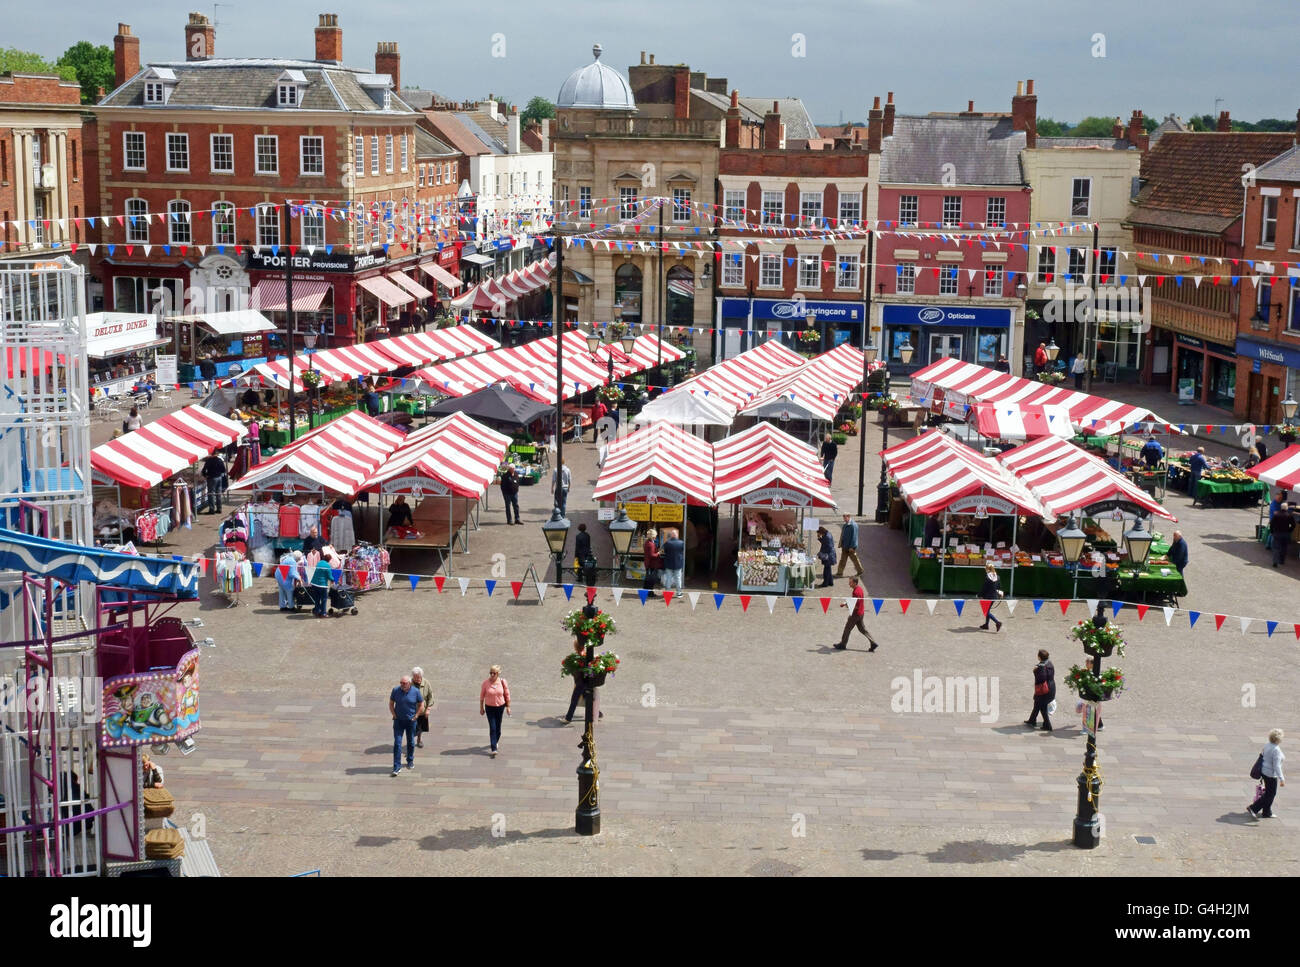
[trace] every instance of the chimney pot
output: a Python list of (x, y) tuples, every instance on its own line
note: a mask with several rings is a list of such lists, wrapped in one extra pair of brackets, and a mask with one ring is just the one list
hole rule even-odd
[(1033, 78), (1026, 81), (1026, 95), (1034, 95), (1034, 82)]
[(640, 53), (640, 65), (646, 65), (646, 51), (642, 50)]
[(730, 108), (738, 108), (738, 89), (732, 89), (730, 97)]
[(875, 96), (873, 101), (873, 105), (872, 110), (880, 110), (881, 106), (880, 96)]
[(654, 66), (655, 62), (655, 54), (650, 52), (649, 57), (649, 64)]
[(973, 100), (968, 100), (968, 106), (967, 113), (974, 113), (974, 104)]
[(185, 28), (185, 43), (186, 59), (191, 61), (211, 59), (214, 55), (215, 39), (214, 27), (206, 15), (196, 12), (191, 12), (188, 16), (188, 21)]
[(114, 39), (114, 65), (115, 87), (119, 87), (140, 71), (139, 46), (139, 38), (132, 34), (130, 25), (118, 23), (118, 32)]
[(1017, 81), (1016, 90), (1016, 96), (1023, 96), (1024, 92), (1024, 81)]

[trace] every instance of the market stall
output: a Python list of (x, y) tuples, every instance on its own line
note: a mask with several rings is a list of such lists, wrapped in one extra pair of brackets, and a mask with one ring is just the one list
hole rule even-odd
[(808, 362), (805, 358), (787, 347), (779, 340), (773, 339), (724, 361), (720, 362), (699, 374), (678, 384), (674, 391), (686, 390), (717, 397), (736, 408), (746, 405), (751, 397), (781, 378), (788, 375)]
[[(831, 422), (848, 398), (864, 381), (864, 361), (862, 353), (846, 342), (831, 350), (803, 363), (787, 374), (756, 391), (739, 409), (740, 414), (766, 418), (777, 417), (784, 419), (794, 418), (814, 422)], [(873, 362), (869, 369), (882, 369), (883, 363)]]
[(134, 386), (151, 376), (157, 377), (156, 349), (167, 346), (169, 339), (159, 337), (156, 316), (146, 313), (99, 312), (86, 314), (86, 321), (89, 388), (94, 399), (129, 394)]
[(811, 587), (816, 575), (816, 558), (810, 542), (820, 522), (813, 514), (822, 509), (833, 511), (836, 505), (815, 450), (765, 421), (714, 444), (714, 489), (717, 505), (732, 504), (737, 537), (738, 555), (736, 567), (739, 590), (782, 593)]
[[(1269, 484), (1254, 477), (1243, 468), (1234, 466), (1228, 461), (1213, 457), (1207, 457), (1208, 466), (1197, 480), (1195, 490), (1191, 495), (1194, 503), (1200, 502), (1204, 507), (1231, 506), (1235, 507), (1254, 506), (1262, 501), (1267, 503)], [(1186, 493), (1190, 480), (1190, 461), (1192, 450), (1170, 454), (1168, 461), (1168, 485)]]

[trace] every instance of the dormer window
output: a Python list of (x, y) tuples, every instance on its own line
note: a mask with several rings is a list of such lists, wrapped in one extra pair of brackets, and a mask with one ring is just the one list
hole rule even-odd
[(149, 69), (144, 82), (144, 104), (166, 104), (178, 81), (173, 70), (165, 68), (154, 67)]
[(150, 81), (145, 83), (145, 103), (150, 104), (161, 104), (166, 102), (167, 87), (162, 82)]
[(308, 82), (304, 72), (297, 70), (286, 70), (277, 79), (276, 105), (280, 108), (296, 108), (301, 106), (306, 87)]
[(387, 111), (392, 110), (392, 94), (391, 90), (385, 90), (383, 96), (383, 110)]

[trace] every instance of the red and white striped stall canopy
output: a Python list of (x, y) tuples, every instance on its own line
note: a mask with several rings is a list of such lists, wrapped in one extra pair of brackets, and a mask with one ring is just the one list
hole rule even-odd
[(846, 343), (808, 361), (758, 392), (738, 412), (762, 416), (775, 416), (791, 410), (818, 420), (831, 421), (850, 395), (863, 381), (863, 353)]
[(357, 493), (385, 459), (406, 439), (401, 432), (359, 412), (353, 411), (313, 431), (282, 449), (231, 486), (230, 490), (275, 492), (281, 489), (284, 478), (296, 476), (314, 482), (327, 492), (349, 495)]
[[(553, 362), (548, 365), (536, 366), (523, 370), (507, 378), (507, 382), (522, 393), (540, 401), (553, 404), (557, 402), (555, 366)], [(592, 369), (589, 363), (573, 362), (566, 356), (564, 361), (562, 391), (561, 395), (564, 400), (574, 398), (602, 385), (606, 374)]]
[(740, 407), (775, 380), (787, 375), (803, 364), (806, 359), (774, 339), (715, 365), (696, 376), (679, 384), (688, 391), (720, 396), (734, 407)]
[(1025, 440), (1051, 436), (1067, 439), (1074, 435), (1068, 411), (1062, 406), (1050, 404), (1043, 405), (1008, 403), (978, 403), (974, 406), (979, 434), (991, 439), (1014, 440)]
[(804, 506), (832, 508), (836, 505), (815, 450), (766, 422), (761, 422), (747, 430), (714, 444), (714, 486), (716, 502), (758, 506)]
[[(601, 349), (610, 351), (601, 353), (606, 356), (613, 354), (615, 358), (615, 370), (616, 378), (620, 379), (629, 375), (656, 367), (659, 363), (658, 348), (660, 342), (656, 334), (643, 334), (636, 338), (629, 354), (623, 354), (620, 344), (609, 344)], [(686, 352), (665, 340), (662, 345), (662, 363), (672, 363), (684, 358)]]
[(379, 341), (373, 344), (381, 346), (384, 352), (398, 360), (401, 366), (419, 366), (454, 358), (499, 349), (500, 343), (469, 325), (460, 325), (432, 331), (411, 333)]
[(368, 479), (362, 488), (369, 491), (382, 490), (386, 493), (441, 495), (444, 491), (452, 495), (472, 499), (481, 498), (497, 475), (499, 466), (511, 443), (511, 439), (460, 413), (454, 413), (410, 435), (400, 448), (390, 455)]
[(246, 435), (245, 427), (194, 404), (92, 449), (91, 464), (95, 471), (121, 484), (136, 487), (152, 487), (166, 480), (222, 447)]
[(612, 443), (593, 493), (593, 499), (642, 502), (685, 503), (693, 505), (711, 506), (713, 502), (713, 451), (708, 443), (667, 423), (654, 423)]
[[(255, 365), (240, 379), (251, 381), (253, 376), (258, 376), (264, 381), (281, 388), (288, 388), (290, 384), (290, 365), (287, 356), (278, 359)], [(293, 387), (296, 392), (303, 392), (306, 388), (301, 379), (301, 373), (314, 368), (321, 376), (322, 384), (327, 384), (336, 380), (348, 378), (342, 374), (338, 374), (324, 370), (314, 358), (315, 354), (300, 354), (293, 359)]]
[(1294, 444), (1261, 462), (1254, 467), (1246, 469), (1246, 473), (1257, 478), (1264, 483), (1290, 491), (1300, 489), (1300, 445)]
[(1046, 437), (999, 455), (998, 460), (1035, 494), (1050, 514), (1060, 517), (1102, 502), (1118, 500), (1133, 504), (1147, 512), (1174, 521), (1178, 519), (1138, 486), (1097, 457), (1066, 441), (1053, 437)]
[(490, 311), (495, 308), (505, 306), (511, 299), (491, 278), (484, 282), (471, 288), (462, 295), (450, 301), (451, 307), (457, 310), (470, 310)]
[(419, 379), (437, 392), (453, 395), (464, 395), (508, 379), (526, 367), (518, 358), (513, 347), (456, 359), (413, 372), (410, 378)]
[(1136, 406), (1026, 379), (951, 358), (944, 358), (913, 373), (911, 396), (917, 400), (932, 399), (936, 388), (943, 391), (945, 413), (962, 420), (967, 417), (967, 407), (983, 402), (1062, 406), (1068, 411), (1073, 426), (1089, 434), (1110, 435), (1121, 430), (1153, 430), (1177, 432), (1168, 422), (1144, 407)]
[(985, 458), (941, 431), (933, 431), (883, 453), (886, 463), (908, 505), (917, 513), (936, 514), (969, 498), (1005, 501), (1009, 510), (1041, 516), (1045, 511), (1041, 502), (1011, 474), (991, 459)]

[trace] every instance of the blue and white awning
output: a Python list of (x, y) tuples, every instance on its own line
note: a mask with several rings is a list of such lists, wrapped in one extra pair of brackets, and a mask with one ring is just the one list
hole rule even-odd
[(41, 577), (50, 576), (68, 583), (90, 582), (98, 585), (145, 591), (185, 598), (196, 598), (200, 571), (198, 563), (151, 557), (136, 556), (36, 537), (0, 528), (0, 570), (22, 571)]

